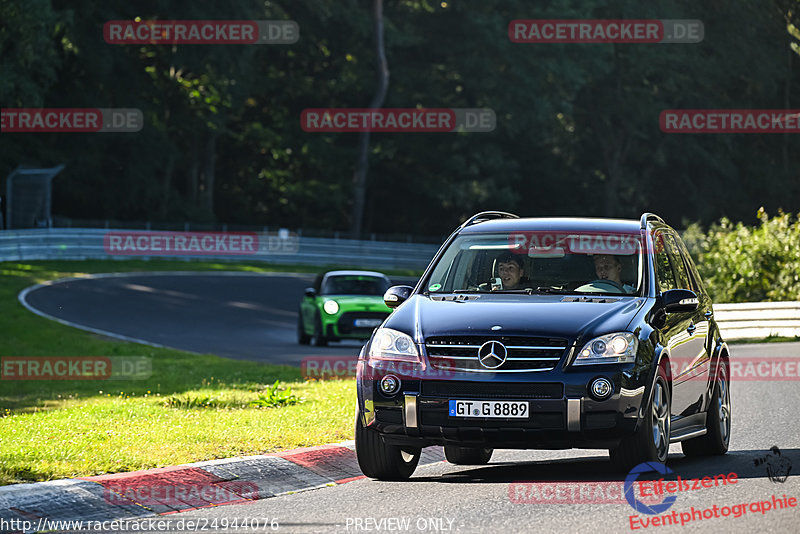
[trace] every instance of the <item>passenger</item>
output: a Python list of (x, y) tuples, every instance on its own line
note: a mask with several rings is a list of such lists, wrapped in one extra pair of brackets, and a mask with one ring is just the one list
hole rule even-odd
[(524, 264), (521, 256), (507, 251), (499, 255), (496, 260), (498, 275), (502, 282), (502, 289), (522, 289), (529, 286), (529, 280), (524, 277)]

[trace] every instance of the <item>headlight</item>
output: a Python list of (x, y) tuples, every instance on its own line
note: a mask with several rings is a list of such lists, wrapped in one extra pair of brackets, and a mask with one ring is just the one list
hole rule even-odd
[(624, 332), (622, 333), (614, 333), (598, 337), (587, 342), (579, 352), (574, 362), (574, 365), (582, 365), (612, 363), (629, 363), (635, 361), (638, 344), (638, 339), (631, 333)]
[(376, 332), (370, 346), (369, 359), (384, 360), (419, 362), (419, 355), (412, 338), (406, 334), (389, 328), (379, 328)]
[(332, 315), (336, 314), (339, 310), (339, 306), (337, 302), (333, 300), (328, 300), (324, 302), (323, 307), (324, 311), (329, 314)]

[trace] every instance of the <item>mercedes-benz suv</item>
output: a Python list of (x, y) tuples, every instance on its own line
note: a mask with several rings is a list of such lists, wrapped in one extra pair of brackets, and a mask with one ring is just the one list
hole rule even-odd
[(522, 218), (503, 212), (484, 212), (471, 217), (446, 240), (415, 287), (394, 285), (383, 298), (394, 311), (374, 332), (360, 353), (357, 374), (356, 452), (360, 468), (369, 477), (391, 480), (407, 479), (415, 470), (423, 447), (442, 444), (448, 462), (469, 465), (487, 464), (495, 448), (549, 449), (607, 448), (614, 463), (623, 471), (643, 461), (665, 462), (670, 443), (680, 441), (685, 455), (724, 454), (728, 449), (731, 427), (728, 351), (713, 316), (712, 303), (695, 266), (679, 235), (658, 216), (646, 212), (639, 220), (564, 218)]

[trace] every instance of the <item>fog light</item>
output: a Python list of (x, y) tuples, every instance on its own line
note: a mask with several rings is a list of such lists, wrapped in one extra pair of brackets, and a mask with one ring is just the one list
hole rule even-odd
[(590, 390), (592, 395), (598, 400), (603, 400), (609, 397), (613, 392), (613, 387), (611, 383), (608, 379), (604, 378), (597, 378), (591, 383)]
[(399, 391), (400, 387), (400, 379), (393, 375), (385, 375), (380, 381), (380, 388), (381, 392), (387, 395), (393, 395)]

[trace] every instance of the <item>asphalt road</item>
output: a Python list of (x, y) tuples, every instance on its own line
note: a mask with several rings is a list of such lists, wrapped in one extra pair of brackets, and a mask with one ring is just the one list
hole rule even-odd
[[(409, 482), (391, 483), (366, 480), (248, 503), (194, 511), (168, 517), (174, 520), (217, 520), (217, 525), (247, 518), (274, 519), (278, 529), (262, 528), (257, 532), (599, 532), (632, 532), (630, 516), (637, 515), (629, 504), (564, 504), (513, 502), (518, 487), (511, 484), (522, 481), (621, 481), (611, 470), (606, 451), (502, 451), (497, 451), (488, 467), (460, 467), (445, 463), (420, 467)], [(260, 361), (292, 363), (309, 354), (355, 354), (359, 343), (328, 349), (297, 346), (294, 336), (298, 300), (311, 277), (297, 275), (199, 276), (194, 277), (137, 275), (60, 283), (29, 292), (27, 300), (31, 306), (50, 315), (87, 326), (174, 347)], [(678, 444), (672, 445), (669, 467), (684, 479), (736, 472), (737, 484), (680, 493), (668, 513), (752, 503), (785, 495), (798, 499), (798, 507), (762, 513), (749, 510), (745, 515), (697, 520), (678, 527), (650, 526), (642, 531), (800, 532), (800, 427), (797, 420), (800, 392), (797, 382), (737, 381), (732, 384), (733, 427), (730, 454), (707, 459), (684, 459)], [(800, 355), (800, 343), (731, 346), (733, 360), (754, 356), (786, 357)], [(764, 465), (756, 466), (753, 461), (768, 454), (771, 446), (777, 446), (793, 466), (785, 483), (770, 481)], [(229, 532), (245, 532), (231, 527)]]
[[(735, 484), (679, 493), (676, 501), (666, 513), (690, 513), (717, 505), (719, 513), (725, 508), (785, 496), (797, 498), (797, 507), (762, 513), (749, 510), (743, 515), (704, 519), (677, 526), (653, 526), (632, 530), (630, 516), (654, 517), (636, 513), (629, 504), (543, 504), (512, 502), (519, 481), (621, 481), (625, 478), (613, 473), (605, 451), (592, 450), (548, 451), (496, 451), (489, 466), (470, 467), (439, 463), (419, 468), (408, 482), (381, 482), (365, 479), (347, 484), (256, 501), (251, 504), (226, 506), (183, 513), (170, 518), (233, 524), (236, 519), (270, 518), (280, 525), (276, 530), (262, 529), (257, 532), (315, 533), (320, 532), (582, 532), (800, 532), (800, 425), (796, 422), (800, 398), (797, 382), (736, 381), (731, 386), (733, 418), (731, 447), (726, 456), (690, 460), (682, 455), (679, 444), (672, 444), (668, 467), (683, 478), (699, 478), (734, 472), (739, 476)], [(732, 359), (767, 354), (776, 358), (799, 355), (800, 343), (732, 346)], [(765, 465), (756, 466), (754, 460), (772, 453), (768, 450), (775, 445), (793, 465), (785, 482), (773, 482), (768, 478)]]
[(157, 344), (199, 353), (210, 353), (232, 358), (274, 363), (297, 364), (308, 355), (356, 355), (363, 343), (351, 340), (333, 343), (328, 347), (319, 348), (299, 345), (296, 340), (298, 308), (304, 289), (312, 284), (314, 276), (301, 274), (205, 274), (189, 275), (136, 273), (66, 281), (40, 287), (27, 293), (26, 301), (29, 306), (48, 315), (72, 324)]

